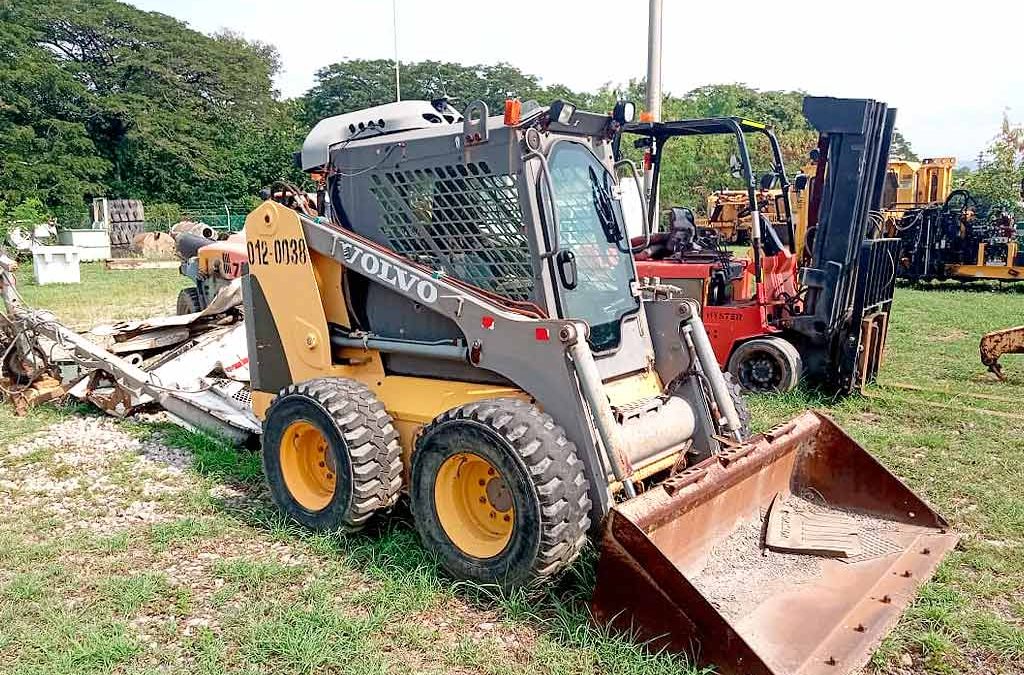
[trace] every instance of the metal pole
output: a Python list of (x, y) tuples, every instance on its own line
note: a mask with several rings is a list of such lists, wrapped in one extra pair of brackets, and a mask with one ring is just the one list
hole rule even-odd
[[(661, 63), (662, 59), (662, 16), (663, 0), (650, 0), (649, 11), (648, 59), (646, 85), (646, 110), (651, 116), (651, 120), (655, 122), (661, 121), (662, 111)], [(654, 179), (652, 169), (645, 167), (645, 190), (652, 206), (655, 218), (651, 223), (651, 231), (657, 231), (659, 209), (658, 204), (658, 191)]]
[(401, 101), (400, 86), (400, 68), (398, 47), (399, 43), (398, 38), (398, 15), (397, 0), (393, 0), (393, 27), (395, 74), (395, 98), (396, 102)]
[(648, 56), (646, 99), (646, 107), (655, 121), (661, 121), (661, 105), (662, 17), (663, 0), (650, 0), (649, 17)]

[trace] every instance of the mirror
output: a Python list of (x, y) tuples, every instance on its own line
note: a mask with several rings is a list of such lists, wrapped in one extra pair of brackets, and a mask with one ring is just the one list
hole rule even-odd
[(615, 166), (618, 185), (618, 197), (625, 225), (626, 235), (629, 240), (639, 237), (647, 236), (650, 229), (647, 222), (647, 206), (637, 168), (630, 160), (620, 160)]
[(798, 173), (794, 180), (794, 189), (799, 192), (805, 190), (809, 181), (809, 176), (806, 174)]
[(772, 172), (766, 172), (761, 176), (759, 185), (762, 190), (771, 190), (774, 186), (776, 182), (777, 178), (776, 173)]
[(729, 159), (730, 174), (734, 178), (740, 179), (744, 178), (743, 164), (737, 155), (734, 152)]
[(561, 282), (564, 288), (568, 290), (572, 290), (576, 288), (578, 282), (577, 273), (576, 257), (574, 252), (569, 249), (561, 249), (556, 256), (556, 264)]

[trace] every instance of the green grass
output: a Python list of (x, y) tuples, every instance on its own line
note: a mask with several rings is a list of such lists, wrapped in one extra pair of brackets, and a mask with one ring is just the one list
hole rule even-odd
[(216, 526), (210, 520), (192, 517), (187, 517), (170, 522), (153, 525), (150, 530), (150, 538), (156, 550), (165, 550), (173, 544), (184, 544), (191, 543), (214, 534)]
[(133, 658), (143, 650), (123, 621), (108, 619), (91, 607), (68, 608), (52, 597), (44, 601), (27, 604), (23, 602), (0, 598), (0, 670), (11, 675), (70, 675), (124, 672)]
[(169, 595), (170, 591), (168, 581), (165, 575), (156, 573), (143, 573), (127, 576), (110, 577), (102, 582), (100, 593), (115, 613), (127, 616), (133, 615), (146, 605), (162, 597)]
[(191, 283), (174, 269), (107, 271), (101, 262), (81, 263), (81, 284), (59, 284), (37, 285), (34, 280), (31, 261), (21, 265), (17, 273), (18, 289), (28, 305), (56, 310), (61, 320), (70, 326), (80, 329), (88, 329), (100, 324), (123, 319), (139, 319), (174, 313), (178, 291)]
[(241, 450), (218, 436), (199, 430), (190, 430), (166, 424), (162, 434), (166, 443), (189, 449), (193, 456), (193, 466), (197, 472), (209, 478), (224, 482), (247, 484), (255, 484), (262, 480), (262, 468), (259, 453)]
[(297, 567), (290, 567), (274, 561), (264, 561), (248, 559), (236, 559), (227, 561), (219, 561), (214, 567), (214, 574), (218, 577), (233, 584), (241, 591), (247, 593), (259, 593), (275, 582), (295, 577), (301, 570)]
[[(362, 534), (310, 533), (282, 519), (265, 497), (258, 453), (234, 448), (216, 437), (166, 426), (129, 426), (132, 433), (151, 434), (192, 451), (195, 488), (175, 499), (176, 517), (127, 532), (67, 539), (46, 539), (45, 529), (0, 528), (0, 673), (126, 672), (269, 673), (544, 673), (552, 675), (702, 673), (680, 658), (658, 653), (591, 624), (585, 605), (594, 581), (592, 550), (556, 583), (532, 593), (507, 593), (448, 580), (420, 544), (403, 507)], [(897, 289), (887, 357), (879, 383), (862, 396), (838, 401), (803, 391), (751, 398), (755, 427), (762, 431), (810, 407), (825, 411), (951, 521), (963, 538), (873, 657), (869, 670), (885, 673), (1021, 673), (1024, 660), (1024, 419), (1024, 356), (1005, 357), (1006, 383), (996, 382), (978, 361), (977, 344), (983, 332), (1024, 322), (1024, 288), (937, 286)], [(109, 272), (85, 265), (81, 287), (35, 287), (21, 275), (25, 298), (86, 326), (108, 319), (170, 311), (178, 288), (186, 284), (172, 271)], [(45, 407), (19, 419), (0, 407), (0, 444), (12, 443), (76, 410)], [(196, 563), (208, 554), (198, 586), (183, 588), (163, 573), (169, 564)], [(149, 614), (161, 619), (148, 633), (160, 646), (150, 647), (130, 620)], [(199, 625), (185, 633), (184, 622), (193, 615), (214, 617), (216, 630)], [(52, 452), (44, 448), (17, 461), (53, 465)], [(209, 487), (235, 489), (245, 498), (209, 498)], [(283, 562), (284, 551), (301, 559)]]

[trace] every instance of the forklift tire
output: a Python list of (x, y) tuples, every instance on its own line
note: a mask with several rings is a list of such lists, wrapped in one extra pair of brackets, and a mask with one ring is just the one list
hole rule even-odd
[(198, 291), (195, 287), (189, 287), (181, 290), (177, 298), (176, 311), (177, 315), (181, 315), (195, 313), (202, 310), (201, 303)]
[(425, 547), (436, 554), (447, 571), (456, 578), (510, 588), (526, 585), (563, 570), (578, 557), (587, 540), (591, 507), (588, 481), (575, 447), (550, 417), (528, 402), (515, 399), (491, 399), (468, 404), (442, 414), (426, 427), (413, 454), (410, 481), (410, 500), (415, 523)]
[(737, 346), (728, 360), (727, 370), (744, 391), (758, 393), (774, 392), (779, 393), (788, 391), (796, 387), (802, 371), (802, 360), (799, 353), (791, 343), (779, 337), (770, 336), (750, 340)]
[(317, 531), (340, 529), (351, 531), (359, 530), (373, 514), (394, 504), (401, 488), (401, 451), (393, 421), (373, 392), (360, 382), (342, 378), (322, 378), (307, 381), (284, 388), (269, 408), (263, 425), (262, 444), (263, 468), (273, 500), (285, 514), (304, 526)]

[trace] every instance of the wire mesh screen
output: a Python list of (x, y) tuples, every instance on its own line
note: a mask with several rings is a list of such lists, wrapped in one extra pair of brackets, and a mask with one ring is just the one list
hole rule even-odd
[(512, 175), (492, 173), (485, 161), (401, 171), (381, 171), (370, 175), (370, 190), (377, 200), (383, 217), (381, 228), (394, 250), (420, 263), (442, 269), (448, 274), (479, 287), (514, 300), (526, 300), (532, 298), (533, 276), (529, 247), (519, 203), (517, 184)]

